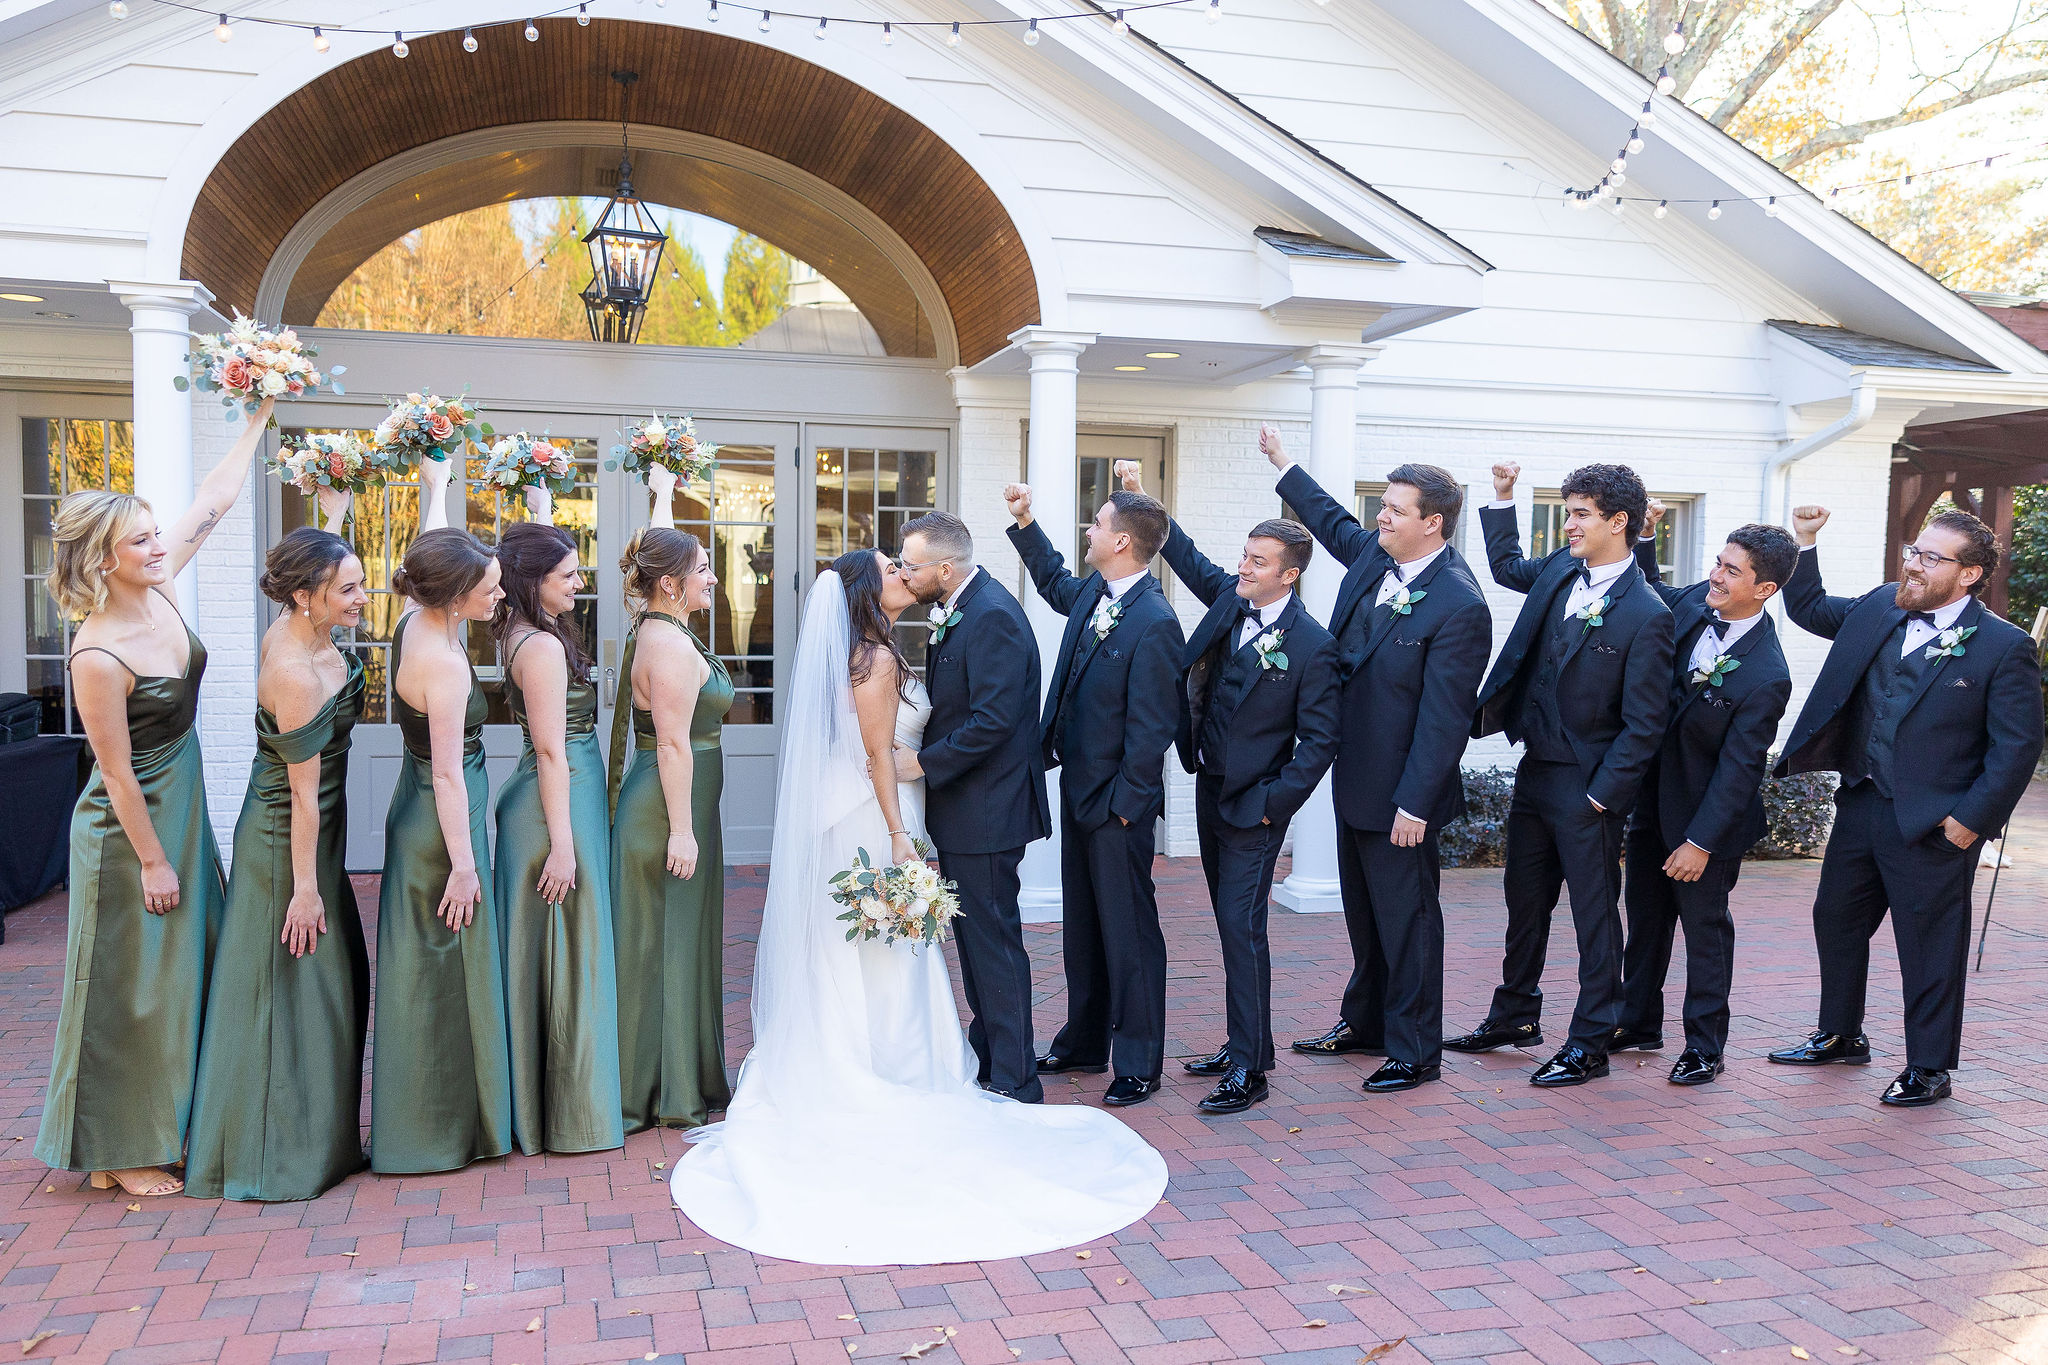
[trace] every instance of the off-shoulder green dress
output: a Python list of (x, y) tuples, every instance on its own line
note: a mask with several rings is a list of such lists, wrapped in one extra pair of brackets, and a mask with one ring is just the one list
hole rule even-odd
[(527, 739), (519, 766), (500, 791), (496, 811), (498, 837), (494, 865), (505, 959), (515, 1141), (524, 1153), (598, 1151), (622, 1146), (616, 965), (614, 958), (604, 757), (596, 735), (597, 689), (586, 679), (571, 677), (566, 699), (570, 810), (577, 883), (560, 906), (544, 902), (537, 888), (550, 846), (525, 702), (511, 665), (532, 634), (517, 639), (506, 661), (505, 695)]
[[(511, 1149), (511, 1111), (506, 1012), (488, 840), (488, 785), (481, 737), (489, 701), (473, 674), (465, 721), (464, 758), (472, 851), (483, 897), (468, 928), (455, 932), (436, 914), (451, 869), (434, 799), (428, 716), (391, 693), (406, 753), (389, 806), (378, 924), (372, 1055), (371, 1167), (378, 1173), (423, 1173), (458, 1169), (476, 1160), (501, 1156)], [(401, 620), (393, 638), (389, 676), (399, 677), (402, 644), (414, 613)]]
[[(613, 920), (619, 973), (618, 1005), (624, 1122), (629, 1133), (660, 1124), (699, 1126), (731, 1099), (725, 1071), (723, 1020), (723, 857), (720, 804), (723, 782), (721, 729), (736, 694), (725, 666), (675, 617), (649, 611), (641, 617), (641, 631), (652, 620), (685, 632), (709, 666), (709, 676), (699, 692), (690, 723), (692, 762), (691, 820), (700, 855), (693, 878), (676, 879), (665, 868), (670, 819), (658, 767), (655, 725), (650, 711), (631, 707), (635, 749), (631, 769), (620, 784), (612, 829)], [(623, 670), (630, 704), (634, 640)]]
[[(345, 682), (312, 719), (291, 732), (279, 732), (271, 712), (257, 708), (257, 752), (236, 830), (226, 913), (211, 979), (187, 1161), (186, 1192), (197, 1197), (273, 1201), (313, 1199), (364, 1166), (360, 1125), (363, 1060), (369, 1001), (369, 967), (358, 907), (345, 867), (347, 765), (353, 728), (361, 713), (365, 674), (358, 654), (347, 651)], [(288, 764), (319, 758), (317, 881), (328, 929), (306, 956), (295, 958), (281, 940), (293, 891), (292, 804)]]
[(179, 881), (179, 905), (162, 915), (143, 909), (140, 861), (112, 807), (97, 764), (74, 808), (70, 837), (68, 926), (64, 976), (51, 1071), (34, 1154), (49, 1167), (85, 1172), (166, 1166), (182, 1160), (199, 1055), (208, 973), (225, 903), (225, 884), (205, 797), (205, 778), (195, 721), (207, 650), (187, 626), (188, 663), (182, 676), (134, 676), (126, 706), (133, 770), (159, 841)]

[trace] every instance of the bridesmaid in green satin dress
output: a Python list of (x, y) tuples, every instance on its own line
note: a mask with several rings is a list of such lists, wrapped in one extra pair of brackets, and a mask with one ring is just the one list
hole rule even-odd
[(367, 601), (362, 564), (346, 542), (330, 531), (301, 526), (270, 551), (259, 587), (285, 609), (264, 635), (258, 679), (257, 753), (236, 831), (227, 909), (210, 985), (186, 1170), (186, 1193), (201, 1197), (272, 1201), (313, 1199), (364, 1166), (360, 1126), (363, 1054), (369, 1002), (369, 966), (358, 908), (345, 867), (347, 762), (352, 729), (361, 713), (364, 683), (360, 656), (336, 648), (331, 632), (357, 626)]
[[(684, 624), (690, 612), (710, 609), (717, 581), (708, 556), (695, 537), (658, 524), (636, 535), (621, 561), (627, 596), (645, 604), (625, 657), (635, 752), (631, 769), (617, 785), (612, 837), (613, 914), (619, 966), (619, 1014), (624, 1116), (628, 1132), (663, 1124), (697, 1127), (728, 1103), (723, 1026), (723, 857), (720, 816), (723, 771), (719, 732), (735, 694), (727, 669)], [(614, 773), (623, 762), (623, 712), (614, 724)], [(665, 511), (667, 498), (657, 497), (657, 513)]]
[(506, 696), (526, 738), (522, 760), (498, 797), (495, 889), (503, 939), (509, 1024), (514, 1138), (523, 1153), (586, 1153), (622, 1146), (616, 968), (614, 959), (604, 757), (596, 735), (597, 693), (589, 678), (590, 663), (570, 623), (583, 577), (574, 540), (566, 531), (540, 521), (507, 526), (498, 548), (506, 597), (493, 627), (505, 662)]
[(271, 412), (266, 399), (164, 538), (149, 504), (129, 494), (76, 492), (60, 503), (54, 524), (55, 556), (47, 588), (66, 615), (84, 620), (73, 633), (73, 698), (97, 762), (72, 818), (66, 962), (50, 1079), (34, 1153), (51, 1167), (90, 1173), (93, 1188), (120, 1187), (132, 1197), (178, 1193), (183, 1183), (164, 1168), (182, 1160), (199, 1053), (208, 974), (224, 907), (224, 880), (207, 808), (201, 747), (194, 725), (207, 652), (166, 591), (237, 499)]
[(419, 604), (394, 630), (390, 663), (394, 707), (407, 754), (389, 804), (378, 926), (372, 1060), (371, 1166), (379, 1174), (448, 1171), (509, 1152), (511, 1144), (510, 1085), (502, 963), (490, 890), (487, 817), (488, 789), (481, 735), (489, 704), (463, 646), (464, 622), (488, 622), (502, 594), (496, 554), (467, 532), (442, 526), (417, 536), (391, 586)]

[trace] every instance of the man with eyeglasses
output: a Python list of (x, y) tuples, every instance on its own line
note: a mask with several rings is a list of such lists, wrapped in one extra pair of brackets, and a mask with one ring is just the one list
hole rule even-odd
[(1834, 642), (1778, 766), (1778, 774), (1830, 770), (1841, 773), (1835, 824), (1826, 849), (1813, 916), (1822, 983), (1818, 1027), (1803, 1043), (1771, 1053), (1770, 1061), (1784, 1065), (1868, 1064), (1871, 1052), (1863, 1027), (1870, 941), (1889, 910), (1901, 965), (1908, 1064), (1882, 1095), (1884, 1104), (1919, 1107), (1947, 1098), (1959, 1054), (1976, 843), (2002, 830), (2030, 779), (2043, 748), (2043, 707), (2038, 660), (2031, 636), (1986, 610), (1976, 596), (1997, 566), (2000, 548), (1990, 528), (1958, 509), (1937, 513), (1904, 549), (1901, 578), (1854, 599), (1825, 593), (1813, 545), (1830, 514), (1823, 506), (1794, 508), (1794, 530), (1802, 551), (1785, 593), (1788, 615), (1800, 627)]

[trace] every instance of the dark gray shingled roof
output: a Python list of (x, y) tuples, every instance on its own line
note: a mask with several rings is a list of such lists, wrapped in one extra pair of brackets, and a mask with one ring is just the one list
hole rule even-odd
[(1272, 227), (1263, 226), (1255, 229), (1254, 236), (1285, 255), (1350, 260), (1363, 260), (1384, 263), (1398, 263), (1397, 259), (1376, 246), (1369, 245), (1363, 250), (1347, 246), (1310, 234)]
[(1998, 367), (1839, 327), (1772, 319), (1768, 325), (1849, 364), (1897, 368), (2001, 373)]

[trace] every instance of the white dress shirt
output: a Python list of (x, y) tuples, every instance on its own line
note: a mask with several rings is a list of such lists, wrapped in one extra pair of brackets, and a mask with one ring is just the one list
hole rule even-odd
[[(1257, 611), (1256, 617), (1247, 616), (1241, 619), (1234, 649), (1241, 649), (1257, 634), (1272, 627), (1286, 608), (1289, 594), (1283, 594), (1280, 598)], [(1238, 599), (1242, 605), (1244, 599)]]
[(1414, 560), (1398, 564), (1386, 572), (1381, 581), (1374, 602), (1375, 607), (1385, 605), (1401, 587), (1413, 581), (1444, 553), (1446, 546), (1440, 545), (1437, 549)]
[(949, 593), (944, 602), (945, 611), (950, 614), (955, 607), (959, 598), (966, 588), (980, 571), (978, 566), (970, 566), (968, 573), (953, 590)]
[[(1967, 594), (1944, 606), (1931, 612), (1935, 622), (1931, 625), (1922, 620), (1908, 620), (1900, 651), (1902, 660), (1911, 655), (1913, 651), (1934, 643), (1940, 632), (1953, 626), (1972, 600)], [(1812, 553), (1818, 546), (1805, 546), (1800, 549), (1801, 554)]]
[[(1717, 658), (1730, 652), (1737, 641), (1758, 625), (1763, 618), (1764, 612), (1760, 610), (1750, 616), (1736, 621), (1723, 621), (1719, 638), (1711, 631), (1701, 630), (1689, 662), (1689, 671), (1710, 670)], [(1719, 616), (1710, 616), (1712, 620), (1720, 621)]]
[(1595, 566), (1580, 565), (1586, 577), (1574, 576), (1564, 609), (1566, 616), (1574, 616), (1607, 594), (1610, 587), (1633, 563), (1632, 557), (1625, 558), (1605, 565)]
[(1106, 624), (1111, 605), (1148, 574), (1142, 571), (1114, 580), (1106, 580), (1106, 596), (1098, 600), (1092, 618), (1098, 635), (1106, 633)]

